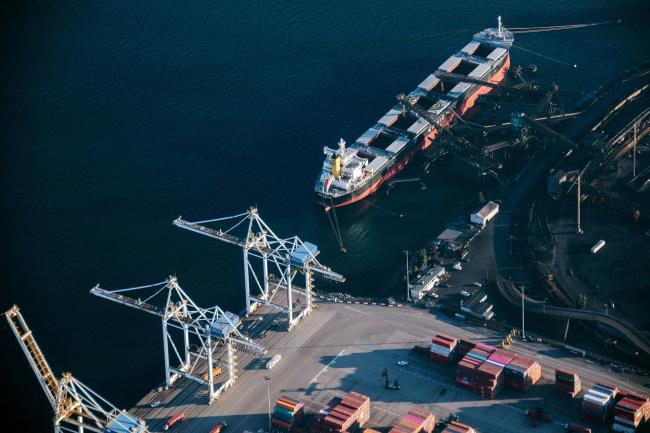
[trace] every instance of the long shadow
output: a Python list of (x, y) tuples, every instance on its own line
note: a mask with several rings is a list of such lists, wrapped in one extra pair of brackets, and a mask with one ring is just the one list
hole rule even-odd
[[(246, 430), (254, 432), (258, 431), (259, 429), (268, 430), (268, 414), (264, 413), (255, 413), (257, 414), (237, 415), (189, 417), (173, 425), (168, 431), (176, 433), (191, 433), (208, 432), (219, 423), (226, 423), (227, 427), (224, 431), (233, 432), (242, 432)], [(170, 417), (155, 417), (146, 420), (150, 433), (164, 432), (163, 428), (166, 422)]]

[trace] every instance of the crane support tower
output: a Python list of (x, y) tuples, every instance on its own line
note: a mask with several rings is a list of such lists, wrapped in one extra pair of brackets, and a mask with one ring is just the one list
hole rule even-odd
[[(316, 258), (319, 252), (315, 244), (303, 241), (297, 236), (286, 238), (279, 238), (262, 219), (259, 215), (257, 208), (251, 207), (247, 212), (232, 216), (195, 222), (190, 222), (179, 217), (172, 223), (178, 227), (215, 239), (238, 246), (243, 249), (244, 284), (247, 314), (252, 314), (259, 305), (266, 305), (286, 312), (288, 317), (288, 330), (292, 329), (300, 320), (311, 312), (313, 308), (312, 292), (314, 274), (338, 282), (345, 282), (344, 277), (318, 262)], [(294, 292), (303, 295), (305, 300), (302, 310), (296, 315), (293, 297)], [(274, 297), (279, 288), (284, 288), (287, 294), (286, 305), (274, 301)], [(304, 274), (304, 290), (297, 288), (293, 284), (298, 273)], [(213, 228), (205, 225), (215, 223), (228, 224), (228, 228)], [(269, 267), (280, 276), (275, 279), (269, 277)], [(259, 294), (251, 294), (251, 282), (256, 286)], [(258, 266), (261, 261), (261, 272)]]
[[(218, 306), (205, 309), (198, 307), (180, 286), (176, 278), (170, 276), (163, 282), (147, 285), (111, 291), (103, 289), (98, 285), (91, 289), (91, 293), (102, 298), (158, 316), (162, 319), (162, 330), (165, 367), (165, 378), (167, 386), (171, 386), (181, 376), (197, 382), (208, 387), (210, 403), (219, 398), (222, 392), (231, 387), (237, 379), (236, 362), (236, 349), (261, 355), (267, 352), (265, 348), (257, 344), (238, 330), (240, 319), (236, 314), (225, 312)], [(182, 346), (178, 347), (169, 331), (178, 330), (182, 335)], [(220, 358), (225, 366), (226, 374), (222, 375), (217, 363)], [(174, 362), (170, 359), (170, 346), (175, 357)]]
[(53, 421), (54, 433), (82, 433), (86, 432), (107, 433), (149, 433), (148, 427), (143, 421), (117, 408), (90, 388), (73, 377), (71, 373), (63, 373), (62, 378), (57, 378), (50, 367), (20, 311), (19, 307), (15, 305), (4, 314), (42, 388), (52, 407), (54, 414)]

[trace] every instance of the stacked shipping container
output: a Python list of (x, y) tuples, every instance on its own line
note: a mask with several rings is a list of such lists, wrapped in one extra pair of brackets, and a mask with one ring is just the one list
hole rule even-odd
[(442, 431), (441, 433), (476, 433), (476, 431), (471, 427), (456, 421), (453, 421), (447, 425)]
[(312, 427), (312, 433), (339, 433), (346, 432), (351, 428), (362, 427), (368, 420), (370, 413), (370, 400), (367, 396), (354, 392), (352, 392), (342, 399), (337, 397), (331, 400), (327, 407), (316, 414), (315, 421)]
[(437, 334), (432, 340), (432, 344), (430, 349), (431, 355), (431, 359), (444, 364), (448, 364), (453, 361), (458, 343), (457, 339), (441, 334)]
[(455, 380), (457, 384), (468, 388), (473, 390), (474, 388), (478, 369), (483, 362), (478, 359), (469, 356), (465, 356), (457, 365), (456, 378)]
[(503, 385), (503, 366), (494, 364), (487, 361), (482, 364), (478, 369), (474, 392), (484, 398), (493, 399), (501, 389)]
[(389, 433), (421, 433), (419, 432), (431, 433), (435, 427), (435, 417), (431, 414), (416, 408), (414, 408), (402, 417), (397, 425), (391, 429)]
[(566, 396), (573, 398), (581, 391), (581, 382), (579, 377), (576, 373), (558, 369), (555, 369), (555, 382), (554, 389), (558, 392)]
[(475, 348), (477, 348), (485, 351), (491, 354), (492, 353), (496, 350), (496, 348), (492, 346), (482, 343), (476, 343)]
[(646, 421), (650, 421), (650, 403), (647, 397), (642, 396), (635, 394), (621, 391), (622, 399), (619, 400), (614, 409), (614, 419), (613, 430), (618, 432), (627, 433), (634, 433), (642, 422)]
[(582, 406), (583, 408), (583, 416), (584, 418), (597, 423), (601, 423), (608, 419), (614, 406), (616, 397), (618, 391), (615, 386), (599, 384), (596, 384), (587, 391), (583, 398)]
[(467, 355), (467, 356), (478, 360), (482, 362), (486, 361), (491, 354), (492, 353), (481, 349), (477, 347), (475, 347), (475, 348), (469, 351)]
[(513, 352), (508, 350), (502, 349), (496, 349), (488, 358), (487, 362), (503, 367), (507, 366), (515, 357), (517, 355)]
[[(497, 349), (480, 343), (475, 345), (458, 364), (456, 372), (456, 384), (471, 389), (478, 394), (490, 399), (494, 398), (504, 385), (517, 390), (524, 391), (528, 389), (541, 378), (541, 367), (538, 362), (520, 356), (509, 350)], [(465, 351), (470, 345), (465, 340), (459, 344)]]
[(469, 340), (465, 340), (461, 339), (460, 341), (459, 339), (458, 350), (458, 356), (460, 357), (464, 357), (471, 350), (477, 345), (475, 343)]
[(272, 416), (272, 424), (284, 429), (290, 429), (294, 424), (302, 415), (304, 410), (304, 406), (302, 402), (288, 397), (279, 397), (276, 402)]
[(504, 369), (505, 377), (505, 385), (513, 389), (521, 391), (526, 391), (541, 378), (541, 365), (537, 362), (519, 355), (516, 355)]

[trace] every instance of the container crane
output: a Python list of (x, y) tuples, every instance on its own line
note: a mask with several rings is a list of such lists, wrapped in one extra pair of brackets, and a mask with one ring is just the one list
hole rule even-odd
[(61, 377), (57, 378), (50, 367), (18, 307), (15, 305), (3, 314), (17, 339), (49, 402), (52, 407), (54, 414), (53, 420), (54, 433), (82, 433), (86, 432), (107, 433), (150, 433), (145, 422), (126, 412), (117, 408), (90, 388), (78, 380), (70, 373), (63, 373)]
[[(162, 327), (166, 385), (170, 386), (181, 376), (197, 382), (208, 387), (210, 403), (219, 398), (222, 392), (232, 386), (237, 378), (235, 349), (260, 355), (266, 353), (266, 349), (255, 343), (238, 330), (239, 316), (229, 312), (224, 312), (218, 305), (206, 309), (198, 307), (180, 286), (176, 278), (171, 276), (163, 282), (142, 286), (110, 291), (103, 289), (98, 285), (91, 289), (91, 293), (102, 298), (155, 315), (162, 319)], [(226, 378), (220, 385), (216, 384), (214, 374), (218, 351), (221, 346), (225, 348)], [(171, 328), (182, 331), (183, 342), (180, 352), (170, 333)], [(170, 361), (170, 345), (175, 356), (174, 365)], [(196, 346), (197, 350), (193, 351), (189, 348)]]
[[(195, 222), (190, 222), (179, 217), (172, 223), (178, 227), (243, 248), (244, 272), (244, 283), (247, 313), (251, 315), (260, 304), (265, 305), (288, 312), (288, 329), (291, 330), (301, 319), (313, 310), (312, 292), (314, 274), (338, 282), (344, 282), (346, 278), (318, 262), (316, 257), (319, 253), (316, 245), (303, 241), (297, 236), (286, 238), (279, 238), (260, 217), (257, 208), (251, 207), (247, 212), (232, 216)], [(293, 296), (294, 292), (304, 295), (305, 299), (302, 310), (295, 318)], [(287, 290), (287, 304), (283, 305), (272, 302), (275, 294), (281, 286)], [(298, 272), (304, 274), (304, 291), (292, 286), (293, 282)], [(276, 268), (280, 276), (275, 282), (269, 279), (269, 263)], [(218, 229), (206, 226), (218, 222), (232, 224), (228, 229)], [(260, 259), (262, 266), (261, 275), (253, 266), (251, 258)], [(251, 297), (251, 277), (260, 294)]]

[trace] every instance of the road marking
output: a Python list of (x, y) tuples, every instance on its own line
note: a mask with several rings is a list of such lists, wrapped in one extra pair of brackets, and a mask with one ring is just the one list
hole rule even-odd
[(371, 313), (366, 312), (350, 306), (345, 305), (344, 308), (348, 309), (360, 314), (367, 315), (371, 315)]
[(333, 364), (334, 364), (337, 359), (345, 352), (346, 348), (345, 348), (340, 351), (338, 355), (334, 358), (311, 380), (310, 380), (309, 384), (312, 384), (317, 382), (317, 378), (323, 373)]

